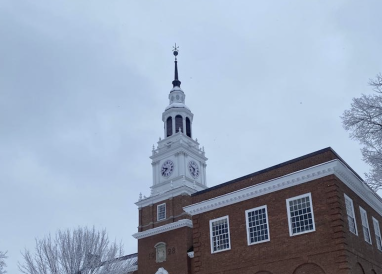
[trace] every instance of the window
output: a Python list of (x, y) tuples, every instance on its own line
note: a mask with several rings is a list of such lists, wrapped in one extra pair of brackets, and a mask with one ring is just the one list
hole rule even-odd
[(166, 219), (166, 204), (164, 203), (165, 204), (161, 204), (157, 206), (157, 221), (163, 220)]
[(168, 117), (166, 122), (167, 136), (168, 137), (172, 135), (173, 134), (172, 129), (172, 117)]
[(269, 230), (267, 210), (267, 205), (248, 210), (245, 211), (246, 219), (247, 235), (248, 245), (265, 242), (270, 240), (269, 235)]
[(178, 114), (175, 118), (175, 132), (179, 132), (179, 131), (183, 132), (183, 117), (179, 115)]
[(353, 234), (358, 235), (356, 221), (354, 212), (353, 201), (345, 194), (344, 193), (346, 207), (349, 229)]
[(191, 138), (191, 123), (189, 118), (187, 116), (186, 118), (186, 135)]
[(376, 239), (377, 246), (378, 250), (382, 251), (382, 243), (380, 229), (379, 225), (379, 221), (377, 220), (373, 217), (372, 216), (373, 221), (374, 231)]
[(358, 207), (360, 208), (361, 221), (362, 223), (363, 233), (365, 241), (371, 244), (372, 243), (371, 240), (370, 231), (367, 217), (367, 213), (362, 207)]
[(287, 205), (288, 217), (289, 228), (290, 236), (298, 235), (301, 234), (315, 231), (313, 208), (311, 200), (311, 192), (306, 194), (291, 198), (286, 200)]
[(212, 220), (210, 220), (210, 226), (211, 248), (211, 253), (216, 253), (222, 251), (231, 249), (230, 248), (230, 239), (229, 224), (229, 220), (228, 215), (224, 217), (219, 218)]

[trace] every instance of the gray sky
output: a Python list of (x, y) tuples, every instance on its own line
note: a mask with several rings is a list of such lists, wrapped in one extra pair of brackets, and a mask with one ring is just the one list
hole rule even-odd
[(382, 1), (125, 1), (41, 1), (1, 0), (0, 6), (0, 250), (8, 250), (7, 271), (18, 274), (17, 261), (21, 261), (20, 250), (34, 248), (34, 240), (60, 229), (94, 225), (108, 230), (110, 238), (123, 241), (126, 254), (136, 252), (136, 241), (131, 235), (137, 231), (138, 221), (136, 203), (140, 192), (149, 196), (152, 177), (150, 157), (152, 145), (164, 134), (161, 115), (168, 103), (168, 96), (173, 78), (173, 58), (171, 50), (175, 42), (180, 46), (179, 73), (188, 106), (194, 114), (193, 132), (205, 150), (208, 158), (207, 183), (212, 186), (330, 146), (361, 176), (369, 168), (362, 162), (358, 143), (349, 139), (338, 118), (350, 104), (352, 98), (371, 91), (366, 82), (382, 71), (381, 50), (382, 38), (380, 13)]

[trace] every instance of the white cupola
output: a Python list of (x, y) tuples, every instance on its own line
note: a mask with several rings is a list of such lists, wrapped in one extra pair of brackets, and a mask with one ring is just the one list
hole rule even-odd
[(185, 134), (192, 139), (192, 125), (193, 115), (189, 108), (185, 104), (185, 94), (180, 86), (181, 82), (178, 78), (178, 70), (177, 61), (178, 49), (175, 47), (173, 52), (175, 57), (175, 66), (174, 79), (172, 82), (173, 86), (168, 97), (169, 101), (169, 104), (162, 115), (162, 120), (164, 123), (164, 138), (169, 137), (180, 131)]
[(153, 184), (151, 188), (151, 197), (157, 199), (176, 192), (185, 191), (190, 194), (207, 188), (206, 179), (206, 161), (205, 152), (193, 135), (192, 130), (193, 114), (189, 108), (185, 105), (185, 94), (181, 88), (181, 83), (178, 76), (178, 66), (177, 61), (178, 49), (175, 45), (173, 52), (175, 57), (175, 68), (174, 79), (172, 83), (173, 86), (168, 96), (169, 104), (162, 114), (162, 120), (164, 124), (164, 138), (159, 140), (157, 146), (153, 147), (151, 156), (153, 172)]

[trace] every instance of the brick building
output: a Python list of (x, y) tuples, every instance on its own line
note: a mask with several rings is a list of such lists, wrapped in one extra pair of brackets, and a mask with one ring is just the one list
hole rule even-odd
[(180, 86), (176, 58), (178, 53), (175, 47), (175, 78), (169, 96), (169, 104), (162, 115), (164, 126), (164, 137), (152, 151), (153, 183), (150, 196), (142, 198), (136, 203), (139, 208), (139, 221), (138, 232), (133, 235), (138, 241), (138, 265), (134, 273), (145, 274), (235, 273), (262, 274), (341, 274), (382, 273), (382, 253), (380, 225), (382, 221), (382, 199), (372, 191), (354, 171), (330, 147), (210, 188), (206, 184), (206, 159), (204, 150), (193, 137), (192, 130), (193, 113), (185, 104), (185, 95)]

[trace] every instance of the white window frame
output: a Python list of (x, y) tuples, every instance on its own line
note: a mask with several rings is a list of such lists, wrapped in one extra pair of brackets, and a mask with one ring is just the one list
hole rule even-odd
[[(166, 203), (162, 203), (162, 204), (157, 205), (157, 221), (165, 220), (166, 218), (166, 212), (167, 214), (166, 209)], [(164, 206), (164, 218), (160, 218), (160, 207), (163, 206)]]
[[(372, 244), (370, 229), (370, 228), (369, 224), (366, 210), (359, 206), (361, 218), (361, 222), (363, 231), (364, 239), (367, 243)], [(369, 238), (369, 242), (365, 234), (366, 233), (365, 229), (367, 229), (367, 231)]]
[[(245, 213), (246, 226), (247, 234), (247, 241), (248, 245), (252, 245), (270, 241), (270, 238), (269, 223), (267, 209), (267, 205), (263, 205), (258, 207), (246, 210)], [(265, 208), (265, 213), (267, 230), (268, 234), (268, 239), (260, 241), (254, 242), (252, 243), (250, 239), (250, 230), (248, 218), (248, 213), (262, 209)]]
[[(382, 251), (382, 239), (380, 230), (379, 221), (373, 217), (372, 216), (374, 231), (376, 241), (377, 249), (380, 251)], [(378, 238), (379, 236), (379, 240)]]
[(348, 209), (346, 204), (346, 200), (348, 200), (350, 202), (351, 206), (351, 211), (353, 215), (354, 216), (350, 216), (351, 217), (355, 220), (354, 221), (355, 232), (353, 232), (350, 228), (350, 224), (348, 220), (348, 227), (350, 232), (358, 236), (358, 231), (356, 219), (355, 214), (353, 202), (353, 200), (345, 194), (344, 193), (345, 201), (345, 207), (347, 215), (347, 220), (349, 217), (348, 212), (347, 214)]
[[(220, 217), (209, 221), (210, 227), (210, 240), (211, 250), (211, 254), (217, 253), (229, 250), (231, 249), (230, 231), (229, 221), (229, 217), (227, 214), (226, 216)], [(218, 221), (222, 220), (225, 219), (227, 220), (228, 238), (229, 244), (229, 248), (224, 249), (215, 251), (213, 249), (214, 245), (213, 244), (213, 234), (212, 225), (213, 223)]]
[[(288, 219), (289, 231), (290, 236), (294, 236), (308, 233), (315, 232), (315, 220), (314, 215), (313, 204), (312, 199), (310, 191), (309, 193), (304, 194), (286, 199), (287, 215)], [(304, 197), (309, 197), (310, 205), (311, 209), (312, 219), (313, 229), (308, 231), (305, 231), (293, 234), (293, 230), (291, 220), (290, 207), (289, 202), (295, 200), (303, 198), (306, 198)]]

